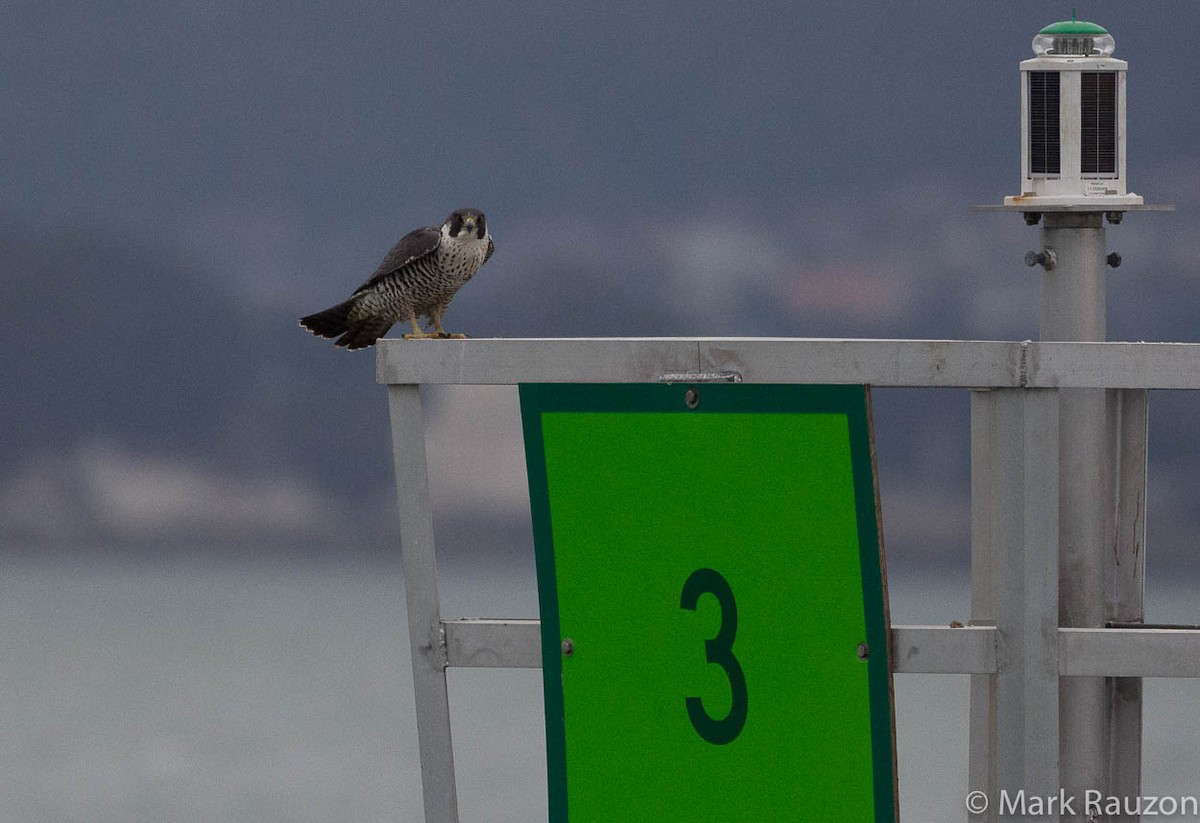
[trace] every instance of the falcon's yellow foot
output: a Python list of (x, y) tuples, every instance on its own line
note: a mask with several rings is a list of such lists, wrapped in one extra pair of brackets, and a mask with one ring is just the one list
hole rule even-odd
[(434, 329), (438, 337), (442, 339), (467, 339), (467, 335), (460, 333), (449, 333), (443, 328), (440, 315), (434, 315), (432, 318)]
[(404, 334), (401, 339), (435, 339), (441, 336), (436, 333), (429, 333), (421, 331), (414, 331), (416, 332)]

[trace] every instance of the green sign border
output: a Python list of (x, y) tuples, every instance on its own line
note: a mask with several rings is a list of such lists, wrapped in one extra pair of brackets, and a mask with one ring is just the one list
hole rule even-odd
[[(562, 682), (562, 657), (557, 585), (541, 414), (551, 412), (798, 413), (846, 414), (848, 422), (860, 552), (867, 642), (872, 653), (867, 661), (870, 700), (875, 820), (879, 823), (898, 819), (890, 637), (885, 562), (881, 532), (869, 387), (861, 385), (676, 384), (520, 384), (519, 389), (532, 515), (540, 607), (550, 821), (567, 822), (566, 747)], [(702, 400), (697, 408), (689, 409), (684, 398), (688, 388), (695, 388)]]

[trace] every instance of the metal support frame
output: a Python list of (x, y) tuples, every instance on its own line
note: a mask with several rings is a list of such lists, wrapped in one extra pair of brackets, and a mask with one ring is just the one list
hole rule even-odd
[[(997, 404), (993, 390), (972, 390), (970, 408), (971, 452), (971, 566), (970, 624), (976, 627), (985, 627), (994, 632), (996, 626), (994, 555), (998, 543), (997, 488), (1002, 481), (998, 469), (1002, 444), (997, 427)], [(973, 674), (970, 681), (968, 780), (969, 791), (983, 791), (988, 798), (995, 797), (997, 783), (995, 745), (996, 725), (997, 679), (994, 669)], [(973, 820), (995, 820), (994, 804), (990, 804), (988, 812), (972, 816)]]
[[(999, 646), (996, 675), (972, 677), (970, 758), (968, 768), (970, 789), (996, 799), (999, 789), (1014, 795), (1019, 789), (1040, 797), (1056, 796), (1060, 786), (1059, 735), (1059, 601), (1058, 580), (1059, 532), (1059, 392), (1043, 389), (1022, 390), (998, 389), (972, 395), (972, 521), (972, 624), (993, 621)], [(998, 820), (999, 806), (994, 801), (985, 813), (971, 816), (972, 820)]]
[[(1112, 505), (1108, 405), (1104, 388), (1073, 388), (1060, 391), (1060, 438), (1057, 449), (1061, 472), (1059, 522), (1059, 626), (1084, 628), (1104, 626), (1106, 610), (1105, 569), (1110, 546)], [(1042, 267), (1039, 330), (1041, 341), (1104, 341), (1106, 337), (1106, 231), (1102, 212), (1068, 212), (1045, 215), (1040, 233), (1042, 249), (1054, 256), (1055, 265)], [(1060, 722), (1061, 786), (1081, 816), (1085, 790), (1099, 790), (1110, 796), (1109, 684), (1101, 677), (1062, 679), (1059, 698)]]
[(424, 803), (426, 820), (453, 823), (458, 821), (456, 788), (446, 676), (447, 659), (445, 635), (440, 610), (425, 445), (425, 432), (420, 394), (418, 385), (394, 385), (389, 387), (390, 416), (398, 499), (402, 560), (409, 627)]
[[(1069, 342), (655, 338), (588, 340), (379, 341), (378, 376), (389, 390), (427, 822), (452, 823), (458, 821), (445, 674), (446, 666), (539, 667), (538, 620), (447, 620), (440, 615), (419, 384), (516, 384), (524, 382), (647, 382), (700, 373), (728, 373), (744, 382), (867, 383), (877, 386), (971, 387), (972, 477), (971, 626), (892, 626), (894, 672), (971, 674), (969, 786), (994, 796), (999, 787), (1055, 796), (1070, 761), (1060, 758), (1059, 728), (1078, 720), (1060, 713), (1060, 684), (1089, 681), (1102, 683), (1105, 776), (1098, 786), (1119, 795), (1136, 796), (1140, 781), (1141, 677), (1200, 677), (1200, 629), (1105, 628), (1106, 623), (1141, 624), (1145, 554), (1146, 444), (1149, 388), (1200, 388), (1200, 345)], [(1079, 542), (1078, 550), (1099, 558), (1103, 613), (1080, 627), (1059, 622), (1062, 603), (1059, 559), (1067, 530), (1060, 526), (1060, 493), (1075, 482), (1058, 461), (1062, 429), (1073, 417), (1069, 390), (1099, 392), (1101, 430), (1100, 455), (1111, 468), (1100, 484), (1102, 529)], [(1061, 694), (1077, 699), (1069, 685)]]
[[(1110, 510), (1116, 517), (1107, 519), (1111, 532), (1104, 559), (1106, 623), (1143, 624), (1144, 620), (1145, 543), (1149, 391), (1128, 389), (1107, 391), (1109, 434), (1107, 462), (1112, 471)], [(1116, 797), (1141, 797), (1141, 745), (1129, 745), (1128, 741), (1142, 741), (1142, 679), (1134, 677), (1110, 677), (1107, 683), (1109, 775), (1109, 791)]]
[[(1164, 628), (1129, 629), (1125, 628), (1079, 629), (1057, 629), (1057, 677), (1109, 676), (1116, 679), (1150, 677), (1200, 678), (1200, 630)], [(961, 674), (993, 676), (1002, 670), (1001, 656), (1012, 655), (1011, 647), (1001, 653), (1000, 630), (994, 625), (957, 627), (895, 624), (891, 628), (895, 674)], [(441, 621), (447, 638), (447, 667), (541, 668), (540, 623), (538, 619), (455, 619)]]
[(1200, 343), (1130, 343), (876, 339), (664, 338), (574, 338), (570, 339), (381, 340), (377, 345), (377, 382), (392, 385), (514, 385), (525, 382), (659, 382), (665, 376), (722, 372), (738, 374), (741, 383), (863, 383), (882, 387), (1200, 389)]

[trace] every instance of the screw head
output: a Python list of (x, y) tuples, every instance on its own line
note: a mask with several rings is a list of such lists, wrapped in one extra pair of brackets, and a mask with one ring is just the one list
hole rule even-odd
[(564, 638), (561, 644), (562, 654), (567, 657), (573, 656), (575, 648), (573, 640), (570, 638)]
[(688, 409), (694, 410), (699, 406), (700, 400), (699, 394), (697, 390), (693, 388), (688, 388), (685, 393), (685, 404)]
[(1039, 252), (1031, 251), (1026, 253), (1024, 259), (1027, 266), (1032, 267), (1040, 265), (1047, 271), (1052, 271), (1055, 267), (1057, 259), (1055, 251), (1049, 247)]

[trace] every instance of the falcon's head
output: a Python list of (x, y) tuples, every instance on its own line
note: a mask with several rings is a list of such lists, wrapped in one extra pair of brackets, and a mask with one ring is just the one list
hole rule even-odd
[(462, 232), (468, 233), (461, 239), (469, 239), (474, 234), (474, 239), (481, 240), (487, 238), (486, 220), (485, 215), (479, 210), (468, 208), (454, 211), (446, 220), (441, 229), (443, 236), (458, 239)]

